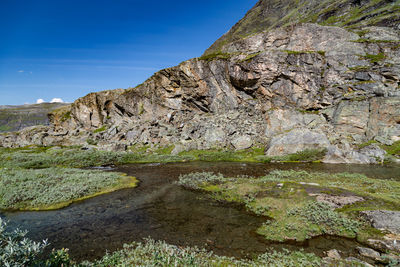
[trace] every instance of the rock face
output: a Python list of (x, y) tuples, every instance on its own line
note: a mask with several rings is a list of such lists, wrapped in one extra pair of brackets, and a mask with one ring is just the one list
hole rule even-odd
[[(399, 9), (395, 0), (376, 1), (370, 0), (356, 0), (326, 1), (322, 2), (317, 0), (260, 0), (240, 21), (210, 47), (205, 54), (211, 54), (219, 51), (224, 44), (233, 42), (241, 39), (245, 36), (266, 31), (270, 31), (280, 28), (285, 25), (289, 25), (299, 23), (315, 23), (332, 26), (360, 28), (366, 26), (387, 26), (399, 29), (400, 21), (398, 14)], [(392, 36), (382, 33), (379, 39), (388, 39)], [(278, 44), (282, 42), (279, 38), (276, 42)]]
[[(255, 146), (265, 146), (267, 155), (282, 155), (312, 148), (328, 148), (328, 153), (324, 162), (379, 163), (380, 151), (359, 151), (358, 145), (373, 139), (386, 145), (400, 140), (400, 36), (395, 11), (400, 9), (397, 1), (382, 1), (379, 11), (385, 12), (394, 11), (372, 22), (370, 17), (362, 18), (351, 28), (345, 28), (321, 25), (330, 20), (335, 21), (335, 15), (355, 7), (360, 3), (372, 10), (376, 1), (343, 1), (339, 8), (334, 0), (321, 5), (318, 1), (267, 1), (261, 0), (248, 15), (202, 57), (186, 61), (177, 66), (157, 72), (145, 82), (133, 89), (104, 91), (90, 94), (74, 102), (70, 108), (49, 116), (53, 125), (45, 131), (42, 146), (56, 143), (81, 144), (94, 139), (99, 147), (120, 144), (125, 146), (146, 144), (164, 146), (175, 145), (174, 153), (189, 149), (227, 148), (240, 150)], [(301, 16), (312, 13), (315, 8), (326, 10), (308, 23), (279, 23), (260, 31), (250, 17), (259, 19), (262, 26), (265, 18), (283, 18), (292, 2), (299, 2), (298, 11)], [(0, 144), (4, 146), (20, 146), (32, 138), (22, 135), (0, 136)], [(254, 35), (238, 38), (242, 30)], [(325, 12), (328, 7), (333, 9), (331, 17)], [(255, 9), (260, 16), (254, 16)]]

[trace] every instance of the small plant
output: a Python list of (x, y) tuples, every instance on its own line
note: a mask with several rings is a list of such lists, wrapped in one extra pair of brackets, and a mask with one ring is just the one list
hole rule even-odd
[(377, 63), (383, 61), (385, 58), (386, 60), (386, 55), (383, 53), (377, 53), (379, 54), (374, 55), (376, 54), (367, 54), (364, 56), (362, 56), (362, 58), (368, 60), (372, 63)]
[(68, 253), (68, 249), (63, 249), (65, 248), (58, 250), (54, 250), (54, 248), (46, 261), (38, 266), (49, 267), (62, 267), (77, 266), (74, 264), (72, 264), (72, 261)]
[(93, 139), (89, 138), (86, 140), (87, 144), (95, 146), (97, 145), (97, 141), (96, 141)]
[(221, 183), (228, 180), (224, 178), (222, 174), (215, 174), (211, 172), (202, 172), (200, 173), (193, 173), (182, 175), (179, 178), (178, 184), (188, 189), (192, 189), (195, 190), (200, 189), (202, 185), (213, 185)]
[(93, 133), (98, 133), (106, 131), (108, 129), (107, 125), (103, 125), (103, 126), (93, 131)]
[(338, 213), (334, 211), (326, 204), (320, 202), (310, 201), (305, 204), (304, 207), (292, 209), (286, 213), (290, 216), (300, 216), (323, 229), (324, 232), (329, 233), (334, 233), (338, 232), (337, 229), (342, 228), (347, 232), (351, 232), (356, 233), (361, 225), (361, 223), (357, 221), (349, 219)]
[(37, 242), (31, 240), (26, 237), (27, 231), (23, 231), (18, 229), (11, 231), (6, 230), (7, 223), (0, 218), (0, 266), (11, 267), (33, 266), (38, 265), (38, 257), (48, 245), (47, 241)]
[(293, 154), (285, 155), (287, 156), (275, 157), (280, 161), (296, 161), (309, 162), (321, 160), (326, 154), (328, 149), (324, 148), (322, 149), (306, 149), (302, 151), (297, 152)]

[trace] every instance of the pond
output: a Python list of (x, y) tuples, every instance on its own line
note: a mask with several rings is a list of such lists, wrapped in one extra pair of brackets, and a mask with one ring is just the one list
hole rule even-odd
[(275, 169), (287, 169), (332, 172), (353, 172), (364, 173), (371, 177), (383, 179), (391, 178), (400, 180), (400, 166), (333, 165), (321, 164), (283, 164), (190, 162), (190, 163), (150, 164), (136, 164), (117, 167), (113, 170), (126, 173), (139, 179), (140, 183), (137, 188), (122, 190), (74, 204), (62, 210), (38, 212), (11, 212), (0, 214), (10, 221), (10, 227), (18, 227), (29, 230), (29, 237), (35, 240), (48, 239), (51, 245), (49, 249), (69, 248), (71, 257), (77, 260), (91, 260), (102, 257), (106, 251), (114, 251), (121, 248), (123, 244), (149, 237), (156, 240), (164, 240), (168, 243), (181, 246), (196, 246), (213, 251), (217, 254), (245, 258), (265, 252), (269, 248), (280, 249), (284, 248), (293, 249), (303, 248), (308, 252), (313, 252), (321, 256), (324, 251), (334, 248), (353, 254), (353, 249), (357, 245), (355, 241), (336, 237), (318, 237), (303, 243), (287, 243), (283, 244), (267, 242), (254, 232), (267, 218), (255, 216), (245, 211), (243, 207), (215, 202), (202, 193), (185, 190), (174, 183), (180, 175), (192, 172), (207, 171), (221, 173), (227, 176), (245, 175), (254, 176), (262, 176)]

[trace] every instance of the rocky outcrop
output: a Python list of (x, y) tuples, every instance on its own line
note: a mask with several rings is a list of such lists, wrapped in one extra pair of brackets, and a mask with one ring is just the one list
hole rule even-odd
[[(286, 25), (291, 25), (299, 23), (315, 23), (327, 26), (335, 26), (352, 28), (358, 29), (367, 26), (384, 26), (399, 29), (400, 21), (398, 1), (394, 0), (385, 0), (381, 1), (367, 0), (344, 0), (338, 1), (328, 0), (324, 1), (312, 0), (260, 0), (252, 9), (248, 11), (244, 18), (235, 25), (225, 34), (214, 43), (205, 53), (206, 55), (219, 52), (224, 45), (243, 39), (243, 36), (247, 36), (254, 35), (261, 32), (269, 32), (281, 28)], [(383, 33), (379, 39), (386, 39), (391, 36)], [(284, 39), (277, 39), (274, 44), (279, 44), (284, 43)]]
[[(43, 146), (55, 143), (81, 144), (91, 140), (101, 147), (120, 145), (124, 147), (143, 144), (164, 146), (175, 145), (174, 154), (184, 150), (217, 148), (244, 149), (254, 146), (265, 146), (267, 155), (281, 155), (313, 148), (327, 148), (328, 153), (324, 161), (335, 163), (374, 163), (382, 161), (382, 151), (377, 148), (359, 150), (357, 145), (372, 140), (388, 145), (400, 140), (400, 39), (399, 30), (388, 22), (387, 27), (367, 26), (354, 30), (308, 23), (270, 29), (247, 37), (223, 43), (218, 52), (186, 61), (175, 67), (160, 71), (136, 88), (106, 91), (90, 94), (78, 100), (60, 114), (51, 116), (53, 125), (43, 140)], [(20, 146), (18, 137), (0, 136), (0, 143), (4, 146)], [(260, 1), (262, 7), (268, 1)]]

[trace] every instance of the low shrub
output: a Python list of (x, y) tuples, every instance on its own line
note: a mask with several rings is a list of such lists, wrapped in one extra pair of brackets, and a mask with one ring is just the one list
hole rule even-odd
[(201, 266), (209, 267), (224, 266), (244, 266), (248, 267), (259, 266), (272, 266), (270, 267), (287, 266), (312, 267), (321, 265), (321, 259), (313, 254), (300, 251), (291, 252), (287, 250), (280, 252), (273, 251), (263, 254), (252, 260), (240, 260), (228, 257), (220, 256), (215, 255), (211, 252), (196, 248), (183, 248), (167, 244), (162, 241), (156, 241), (148, 239), (143, 243), (134, 243), (127, 245), (121, 250), (105, 256), (100, 260), (93, 262), (82, 262), (82, 266), (90, 267), (127, 266)]
[(357, 233), (362, 223), (345, 217), (341, 214), (332, 210), (330, 206), (324, 203), (313, 201), (308, 201), (303, 207), (290, 210), (287, 212), (289, 216), (298, 216), (303, 217), (303, 219), (307, 220), (314, 224), (318, 225), (326, 233), (337, 233), (339, 228), (347, 232)]
[(177, 183), (182, 186), (188, 189), (193, 189), (195, 190), (200, 189), (201, 185), (213, 185), (221, 183), (228, 180), (229, 179), (225, 178), (222, 174), (215, 174), (211, 172), (201, 172), (197, 173), (191, 173), (183, 175), (180, 175), (179, 180)]
[(47, 241), (37, 242), (31, 240), (26, 237), (27, 231), (23, 231), (18, 229), (11, 231), (7, 231), (6, 228), (7, 225), (5, 221), (0, 218), (0, 266), (11, 267), (34, 266), (39, 265), (38, 257), (48, 245)]
[(105, 172), (94, 170), (88, 170), (61, 168), (48, 168), (46, 169), (33, 170), (19, 169), (0, 169), (0, 209), (8, 210), (25, 209), (49, 209), (62, 207), (77, 199), (84, 198), (102, 193), (109, 192), (122, 188), (135, 186), (136, 182), (134, 178), (125, 176), (121, 173)]

